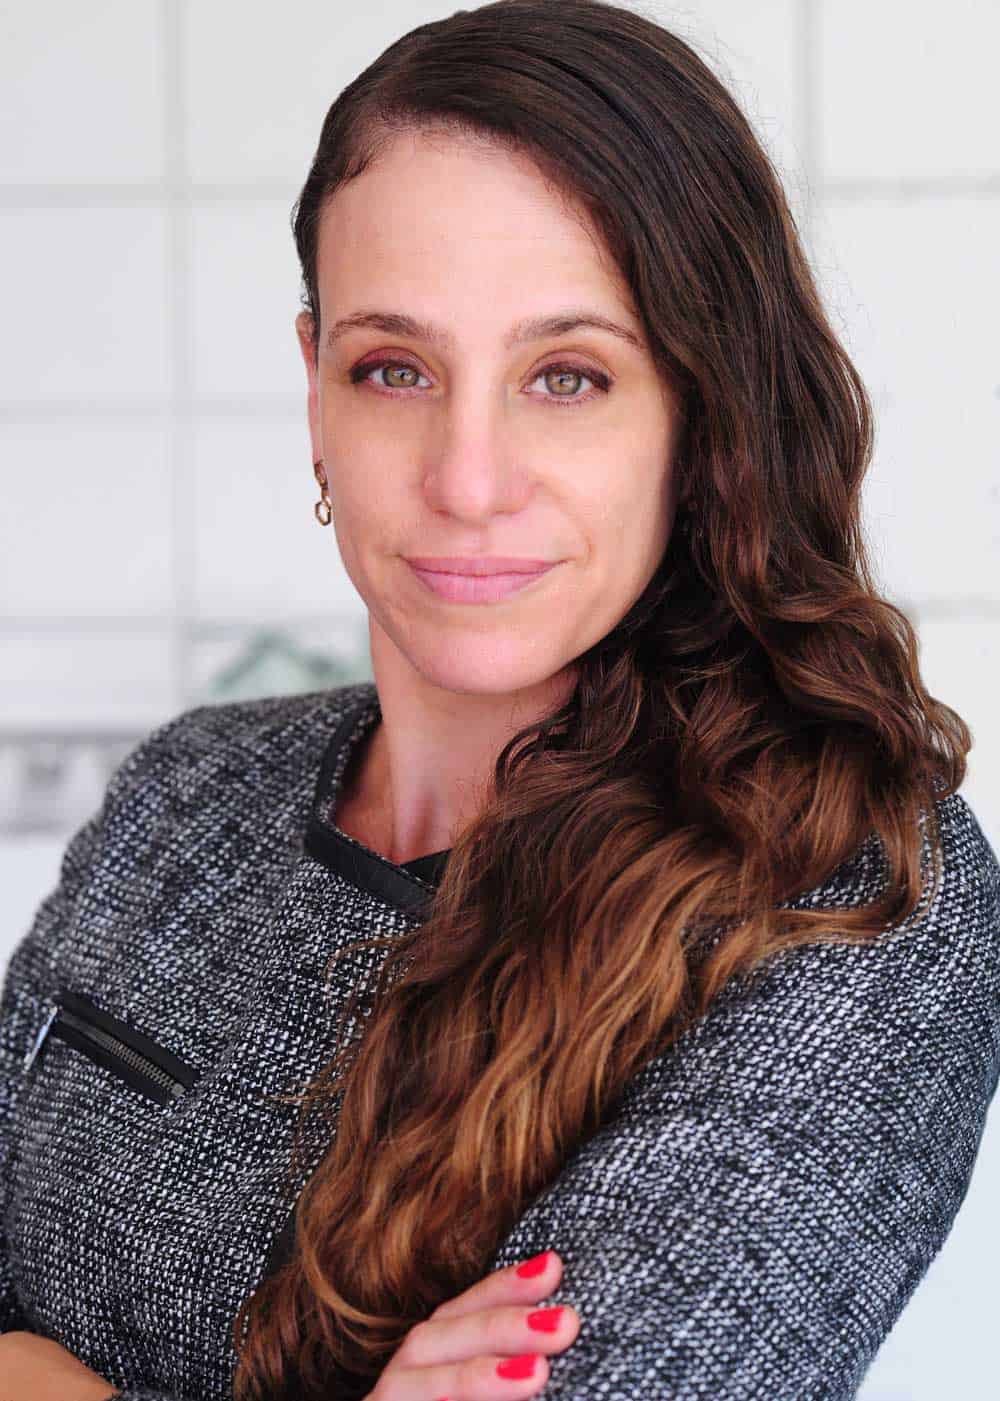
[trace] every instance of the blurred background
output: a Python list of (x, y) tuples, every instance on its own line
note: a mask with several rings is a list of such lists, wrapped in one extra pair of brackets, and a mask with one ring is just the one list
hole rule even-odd
[[(110, 771), (148, 730), (193, 704), (333, 686), (371, 677), (365, 611), (341, 565), (332, 530), (316, 526), (303, 366), (294, 330), (301, 282), (289, 221), (328, 107), (339, 90), (401, 33), (459, 7), (422, 0), (371, 0), (360, 11), (325, 0), (200, 0), (4, 0), (0, 7), (0, 304), (0, 882), (0, 966), (53, 884), (68, 837), (98, 805)], [(995, 76), (1000, 7), (977, 0), (881, 0), (712, 0), (684, 5), (630, 4), (688, 39), (738, 96), (781, 173), (834, 323), (864, 376), (876, 406), (878, 440), (864, 508), (883, 591), (917, 626), (925, 684), (966, 719), (976, 740), (963, 793), (1000, 852), (1000, 451), (1000, 267), (1000, 102)], [(879, 1354), (859, 1394), (862, 1401), (982, 1401), (996, 1396), (994, 1255), (1000, 1242), (1000, 1111), (991, 1114), (973, 1183), (950, 1239)]]

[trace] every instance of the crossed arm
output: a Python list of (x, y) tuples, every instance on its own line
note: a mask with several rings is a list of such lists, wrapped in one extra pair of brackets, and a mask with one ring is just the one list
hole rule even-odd
[[(752, 979), (729, 984), (706, 1018), (636, 1076), (613, 1119), (573, 1155), (555, 1182), (530, 1204), (487, 1264), (487, 1272), (553, 1247), (565, 1263), (561, 1286), (545, 1303), (571, 1303), (581, 1315), (581, 1332), (568, 1351), (550, 1358), (550, 1378), (538, 1396), (556, 1401), (810, 1401), (850, 1401), (887, 1335), (944, 1242), (966, 1194), (1000, 1071), (1000, 866), (968, 811), (957, 799), (948, 810), (969, 863), (950, 867), (924, 924), (908, 923), (867, 947), (813, 945), (784, 952)], [(8, 972), (0, 1017), (0, 1111), (10, 1122), (26, 1046), (4, 1028), (37, 1025), (41, 1002), (30, 1017), (11, 1016), (23, 999), (36, 997), (28, 951), (19, 948)], [(99, 832), (96, 818), (68, 848), (60, 887), (42, 909), (35, 930), (63, 917)], [(24, 1329), (4, 1252), (0, 1251), (0, 1331), (11, 1348)], [(105, 1401), (111, 1384), (78, 1362), (83, 1371), (64, 1378), (58, 1401)], [(123, 1401), (206, 1401), (135, 1384), (117, 1393)], [(9, 1401), (42, 1401), (53, 1376), (37, 1348), (35, 1388)]]
[(550, 1377), (539, 1397), (563, 1401), (850, 1401), (879, 1349), (946, 1239), (967, 1191), (1000, 1070), (1000, 866), (966, 809), (959, 809), (960, 839), (979, 855), (964, 872), (949, 869), (924, 927), (903, 926), (873, 947), (814, 945), (783, 952), (752, 985), (729, 985), (707, 1016), (630, 1085), (621, 1113), (576, 1153), (555, 1183), (524, 1212), (489, 1263), (492, 1270), (551, 1246), (564, 1260), (563, 1279), (546, 1304), (571, 1303), (581, 1316), (580, 1334), (568, 1350), (550, 1359)]

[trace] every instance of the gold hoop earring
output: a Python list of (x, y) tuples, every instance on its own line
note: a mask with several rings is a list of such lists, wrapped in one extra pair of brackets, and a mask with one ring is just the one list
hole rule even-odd
[(321, 490), (321, 500), (315, 503), (314, 510), (315, 517), (320, 525), (325, 526), (330, 524), (332, 517), (332, 503), (328, 494), (328, 483), (322, 458), (313, 463), (314, 473)]

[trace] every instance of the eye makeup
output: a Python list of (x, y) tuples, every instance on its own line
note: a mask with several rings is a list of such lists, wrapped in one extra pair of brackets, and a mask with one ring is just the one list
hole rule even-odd
[[(590, 402), (599, 395), (609, 392), (612, 381), (607, 374), (583, 364), (560, 361), (543, 366), (535, 375), (532, 384), (544, 375), (555, 373), (568, 373), (586, 379), (595, 386), (595, 390), (584, 395), (568, 397), (544, 394), (536, 396), (556, 404), (577, 405)], [(360, 362), (350, 370), (349, 378), (352, 384), (364, 384), (374, 372), (388, 367), (412, 369), (416, 373), (421, 374), (416, 365), (404, 358), (384, 356)], [(389, 397), (407, 397), (414, 392), (415, 387), (396, 389), (383, 386), (373, 385), (377, 392)]]

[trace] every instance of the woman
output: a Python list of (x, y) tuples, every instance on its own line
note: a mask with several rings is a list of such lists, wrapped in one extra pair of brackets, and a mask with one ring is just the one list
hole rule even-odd
[(296, 324), (307, 373), (317, 507), (369, 612), (374, 684), (188, 710), (149, 736), (120, 767), (8, 968), (3, 1011), (6, 1272), (0, 1350), (11, 1396), (178, 1401), (550, 1397), (849, 1398), (946, 1237), (967, 1190), (1000, 1067), (1000, 864), (961, 795), (970, 730), (921, 684), (913, 627), (873, 586), (858, 514), (873, 425), (866, 390), (828, 324), (777, 177), (736, 103), (686, 44), (643, 16), (597, 0), (501, 0), (416, 29), (389, 48), (333, 102), (294, 219), (307, 299)]

